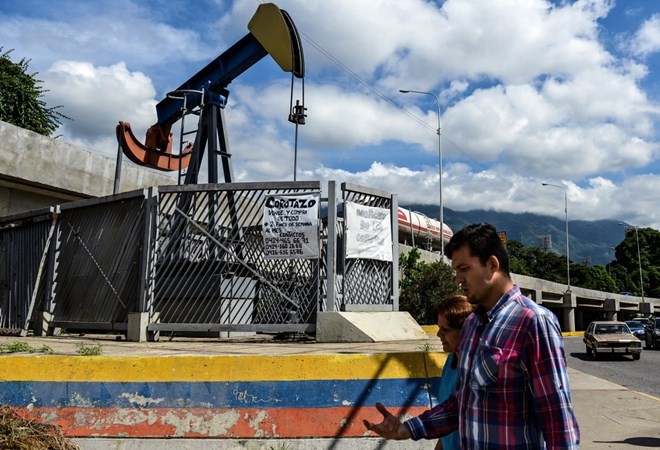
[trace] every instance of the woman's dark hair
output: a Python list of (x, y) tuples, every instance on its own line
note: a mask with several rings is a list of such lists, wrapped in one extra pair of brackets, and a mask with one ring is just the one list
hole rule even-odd
[(509, 255), (494, 226), (490, 224), (483, 223), (468, 225), (455, 234), (452, 237), (445, 247), (445, 254), (451, 260), (453, 252), (466, 245), (467, 245), (472, 256), (478, 257), (482, 264), (485, 264), (491, 256), (495, 256), (498, 260), (500, 265), (500, 270), (510, 279), (509, 266)]
[(457, 330), (461, 329), (464, 322), (467, 318), (475, 309), (475, 305), (470, 304), (466, 296), (462, 295), (454, 295), (445, 299), (435, 306), (432, 311), (432, 316), (437, 320), (439, 315), (443, 315), (447, 322), (450, 328)]

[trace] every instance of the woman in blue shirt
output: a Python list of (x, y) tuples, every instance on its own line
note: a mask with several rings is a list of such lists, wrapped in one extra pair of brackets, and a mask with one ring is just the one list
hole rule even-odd
[[(456, 392), (458, 376), (457, 364), (458, 360), (457, 353), (460, 340), (461, 329), (466, 319), (471, 315), (475, 308), (468, 300), (466, 296), (460, 295), (455, 295), (445, 299), (433, 308), (432, 315), (436, 320), (438, 327), (437, 335), (441, 340), (443, 347), (443, 352), (449, 353), (443, 368), (438, 396), (439, 404), (441, 404)], [(396, 430), (403, 428), (407, 431), (406, 427), (399, 423), (399, 419), (388, 412), (382, 404), (376, 402), (376, 407), (385, 419), (379, 424), (371, 423), (364, 420), (365, 427), (383, 436), (382, 429), (386, 430), (393, 435), (397, 434)], [(435, 450), (461, 450), (461, 442), (458, 430), (438, 439)], [(388, 439), (406, 439), (410, 437), (388, 437)]]
[[(444, 352), (449, 353), (444, 365), (441, 377), (438, 399), (441, 404), (455, 392), (458, 378), (457, 361), (457, 352), (460, 339), (460, 331), (465, 320), (474, 310), (474, 305), (470, 304), (464, 295), (455, 295), (444, 300), (434, 307), (432, 316), (436, 318), (438, 329), (437, 335), (441, 340)], [(461, 450), (461, 445), (458, 430), (440, 438), (434, 450)]]

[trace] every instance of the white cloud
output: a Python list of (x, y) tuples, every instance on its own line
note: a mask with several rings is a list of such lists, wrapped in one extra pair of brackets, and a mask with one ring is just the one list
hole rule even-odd
[(154, 94), (155, 90), (150, 79), (141, 73), (128, 71), (124, 63), (120, 63), (107, 67), (95, 67), (91, 63), (72, 61), (58, 61), (45, 73), (41, 74), (45, 84), (49, 89), (46, 95), (49, 105), (62, 105), (61, 112), (71, 118), (71, 121), (63, 120), (63, 125), (58, 132), (66, 136), (67, 140), (88, 147), (93, 147), (105, 153), (114, 154), (116, 150), (116, 144), (109, 146), (116, 125), (121, 120), (130, 122), (136, 136), (145, 132), (147, 127), (156, 122)]
[(649, 20), (645, 21), (635, 35), (631, 43), (632, 50), (638, 55), (645, 56), (660, 51), (660, 14), (654, 14)]

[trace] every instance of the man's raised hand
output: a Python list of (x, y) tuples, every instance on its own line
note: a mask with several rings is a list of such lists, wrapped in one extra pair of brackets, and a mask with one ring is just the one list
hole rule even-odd
[(376, 408), (383, 416), (382, 422), (378, 424), (371, 423), (367, 420), (363, 420), (365, 427), (369, 430), (374, 432), (380, 436), (386, 439), (401, 440), (410, 439), (411, 437), (409, 430), (404, 424), (400, 422), (398, 418), (392, 414), (380, 403), (376, 403)]

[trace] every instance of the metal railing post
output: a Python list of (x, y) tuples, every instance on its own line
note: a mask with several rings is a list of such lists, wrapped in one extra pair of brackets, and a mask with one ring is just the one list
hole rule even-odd
[[(398, 194), (392, 194), (390, 203), (391, 219), (392, 247), (391, 283), (392, 295), (392, 311), (399, 311), (399, 269), (398, 265), (399, 259), (398, 236)], [(442, 234), (440, 239), (443, 239)]]
[(326, 291), (327, 295), (326, 304), (327, 311), (335, 311), (336, 289), (336, 256), (337, 250), (336, 246), (337, 242), (337, 210), (336, 181), (328, 181), (328, 197), (327, 218), (328, 222), (327, 227), (327, 250), (326, 259), (327, 287)]

